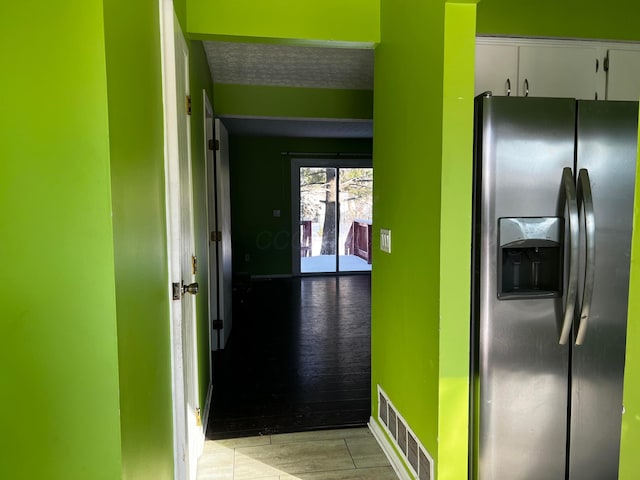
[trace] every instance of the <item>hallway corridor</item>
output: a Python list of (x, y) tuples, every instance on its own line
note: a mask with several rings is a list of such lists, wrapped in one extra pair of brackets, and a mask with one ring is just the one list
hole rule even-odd
[(234, 329), (226, 349), (213, 354), (213, 399), (207, 432), (208, 439), (221, 439), (347, 427), (365, 426), (370, 416), (370, 275), (354, 275), (337, 277), (316, 277), (257, 280), (246, 288), (235, 292), (234, 307)]

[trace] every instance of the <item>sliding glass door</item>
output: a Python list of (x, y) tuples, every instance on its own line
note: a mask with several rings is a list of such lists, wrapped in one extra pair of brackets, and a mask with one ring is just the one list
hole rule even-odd
[(373, 169), (369, 168), (339, 168), (338, 208), (339, 214), (338, 271), (371, 271), (371, 245)]
[(370, 161), (349, 162), (329, 161), (294, 161), (295, 194), (294, 214), (299, 232), (298, 245), (294, 245), (294, 270), (302, 274), (371, 271), (371, 241), (373, 170), (370, 165)]

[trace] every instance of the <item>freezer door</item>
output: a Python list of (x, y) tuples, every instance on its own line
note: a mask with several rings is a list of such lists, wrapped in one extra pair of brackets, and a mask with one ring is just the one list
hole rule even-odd
[[(563, 296), (519, 296), (498, 298), (499, 230), (500, 218), (558, 217), (566, 229), (567, 223), (564, 218), (563, 168), (574, 168), (575, 101), (571, 99), (493, 97), (477, 99), (474, 211), (474, 319), (474, 411), (473, 476), (481, 480), (556, 480), (564, 478), (566, 466), (567, 412), (568, 403), (569, 344), (559, 345), (563, 305)], [(566, 231), (559, 240), (565, 245)]]
[[(594, 265), (593, 291), (588, 318), (582, 319), (579, 310), (574, 325), (574, 338), (580, 328), (582, 344), (572, 347), (572, 390), (570, 446), (570, 480), (614, 479), (618, 477), (619, 448), (621, 420), (631, 240), (638, 123), (638, 102), (609, 102), (579, 101), (578, 106), (577, 141), (577, 168), (588, 172), (593, 202), (593, 213), (595, 232), (592, 252), (587, 257), (585, 251), (581, 251), (582, 273), (589, 261)], [(579, 281), (584, 282), (583, 272)], [(580, 292), (579, 301), (584, 292)]]

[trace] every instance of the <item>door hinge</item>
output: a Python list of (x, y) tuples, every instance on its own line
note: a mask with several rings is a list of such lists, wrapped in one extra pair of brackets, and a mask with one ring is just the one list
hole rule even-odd
[(182, 291), (181, 284), (179, 283), (172, 283), (172, 299), (175, 300), (179, 300), (181, 299)]
[(198, 427), (203, 425), (202, 424), (201, 410), (199, 407), (195, 409), (196, 424)]
[(197, 257), (194, 255), (192, 255), (192, 274), (194, 274), (194, 276), (197, 272)]
[(608, 72), (609, 68), (609, 57), (607, 53), (607, 56), (605, 56), (603, 64), (603, 70), (606, 72)]
[(212, 326), (213, 330), (221, 330), (223, 327), (223, 320), (213, 320), (212, 322)]
[(213, 151), (219, 151), (220, 149), (220, 144), (219, 140), (209, 139), (208, 144), (208, 148)]
[(191, 97), (190, 95), (186, 95), (186, 111), (187, 115), (191, 115), (192, 113), (192, 104)]
[(212, 231), (211, 233), (211, 237), (210, 237), (212, 242), (217, 242), (222, 240), (222, 232), (220, 231)]

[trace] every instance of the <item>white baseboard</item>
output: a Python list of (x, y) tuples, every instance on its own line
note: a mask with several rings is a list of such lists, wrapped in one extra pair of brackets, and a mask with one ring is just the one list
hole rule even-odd
[(383, 430), (373, 417), (370, 417), (370, 420), (368, 424), (370, 430), (388, 459), (392, 467), (400, 480), (414, 480), (405, 467), (403, 462), (387, 439)]

